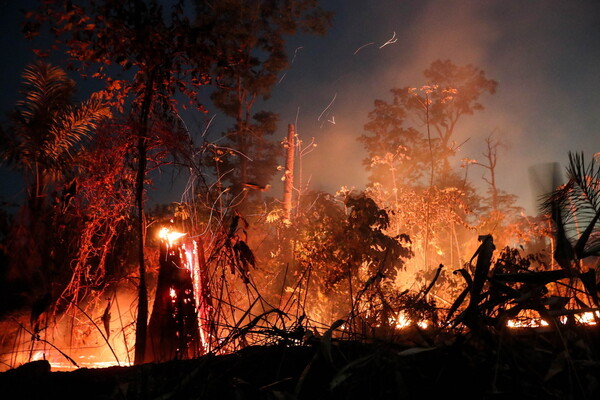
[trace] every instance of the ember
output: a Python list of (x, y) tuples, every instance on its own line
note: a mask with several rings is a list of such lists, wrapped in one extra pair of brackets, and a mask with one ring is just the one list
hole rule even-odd
[(187, 233), (183, 233), (171, 230), (171, 229), (166, 227), (162, 227), (159, 231), (158, 233), (158, 237), (163, 240), (167, 241), (170, 247), (171, 246), (179, 239), (185, 236), (186, 234)]

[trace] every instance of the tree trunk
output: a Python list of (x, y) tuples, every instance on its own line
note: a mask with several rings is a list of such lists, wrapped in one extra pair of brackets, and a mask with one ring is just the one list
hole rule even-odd
[(284, 147), (286, 147), (286, 160), (284, 176), (283, 207), (284, 205), (284, 217), (287, 222), (291, 222), (292, 201), (293, 189), (295, 144), (295, 128), (293, 124), (288, 124), (288, 133), (287, 140)]
[(155, 298), (152, 314), (148, 328), (148, 337), (145, 362), (163, 362), (178, 359), (190, 359), (201, 355), (202, 351), (196, 304), (201, 304), (195, 296), (195, 289), (189, 267), (198, 265), (189, 259), (184, 244), (170, 243), (164, 239), (161, 244), (159, 273)]
[(136, 201), (138, 222), (137, 227), (137, 231), (139, 239), (138, 255), (139, 269), (138, 306), (138, 313), (136, 323), (136, 341), (134, 363), (138, 365), (144, 362), (147, 337), (148, 307), (147, 288), (145, 276), (146, 272), (145, 265), (145, 226), (144, 203), (144, 181), (146, 172), (147, 160), (148, 132), (148, 124), (150, 109), (153, 99), (154, 73), (155, 72), (151, 71), (148, 79), (140, 112), (140, 123), (139, 127), (137, 148), (138, 152), (138, 166), (136, 178)]

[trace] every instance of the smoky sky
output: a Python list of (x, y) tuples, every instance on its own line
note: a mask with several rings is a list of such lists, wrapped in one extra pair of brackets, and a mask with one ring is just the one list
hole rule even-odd
[[(419, 87), (427, 84), (422, 72), (436, 60), (450, 60), (458, 65), (471, 64), (483, 70), (488, 78), (498, 81), (497, 94), (483, 96), (480, 100), (486, 110), (463, 118), (457, 128), (456, 142), (464, 144), (455, 158), (481, 159), (486, 137), (492, 133), (509, 145), (500, 151), (497, 169), (499, 188), (519, 196), (519, 203), (530, 215), (536, 212), (534, 199), (537, 194), (529, 180), (529, 167), (555, 162), (566, 165), (569, 151), (584, 151), (588, 160), (600, 150), (600, 2), (596, 0), (471, 0), (394, 0), (363, 1), (353, 0), (327, 0), (319, 3), (335, 13), (332, 27), (325, 36), (299, 35), (288, 39), (288, 48), (292, 65), (283, 72), (269, 99), (256, 105), (256, 111), (264, 109), (280, 113), (280, 125), (275, 140), (284, 139), (288, 123), (293, 123), (305, 144), (314, 138), (317, 146), (313, 152), (302, 159), (302, 173), (305, 184), (310, 177), (310, 188), (334, 191), (344, 186), (362, 189), (368, 180), (362, 162), (365, 155), (357, 137), (364, 133), (363, 127), (376, 99), (391, 100), (390, 88)], [(1, 104), (3, 113), (13, 104), (21, 70), (35, 58), (19, 33), (19, 9), (27, 9), (34, 1), (15, 2), (0, 0), (0, 11), (2, 18), (0, 45), (3, 57), (0, 67), (0, 80), (4, 93)], [(203, 121), (214, 116), (212, 131), (228, 123), (223, 115), (209, 107), (207, 116), (189, 116), (189, 128), (201, 132), (206, 128)], [(162, 192), (158, 189), (150, 194), (157, 202), (180, 201), (180, 186)], [(468, 175), (474, 183), (482, 184), (483, 169), (471, 167)], [(3, 179), (1, 195), (6, 196), (11, 183)]]
[[(599, 151), (600, 127), (600, 2), (594, 1), (497, 1), (324, 1), (323, 5), (336, 11), (333, 27), (325, 38), (296, 38), (289, 49), (299, 49), (292, 67), (278, 86), (271, 101), (280, 108), (283, 120), (298, 122), (298, 131), (303, 138), (315, 137), (319, 147), (303, 161), (305, 175), (312, 175), (312, 186), (332, 191), (343, 185), (360, 189), (366, 182), (366, 173), (361, 164), (364, 154), (355, 137), (361, 135), (374, 99), (391, 100), (390, 88), (419, 87), (426, 84), (423, 72), (433, 61), (449, 59), (458, 65), (471, 64), (485, 71), (487, 77), (498, 81), (498, 89), (495, 95), (484, 95), (480, 100), (486, 109), (472, 116), (465, 116), (457, 128), (456, 143), (466, 142), (455, 158), (482, 159), (486, 137), (492, 133), (508, 145), (500, 151), (497, 170), (500, 189), (519, 195), (519, 204), (529, 213), (535, 213), (536, 188), (530, 185), (528, 171), (530, 167), (555, 162), (566, 164), (569, 151), (584, 151), (588, 160)], [(468, 173), (473, 182), (482, 184), (483, 170), (472, 166)]]

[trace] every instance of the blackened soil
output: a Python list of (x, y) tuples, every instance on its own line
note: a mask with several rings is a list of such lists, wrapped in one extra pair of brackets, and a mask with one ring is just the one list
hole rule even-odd
[(99, 369), (81, 369), (70, 372), (51, 372), (48, 364), (41, 360), (0, 374), (0, 399), (84, 399), (89, 400), (112, 399), (401, 399), (465, 398), (470, 399), (600, 399), (600, 365), (596, 351), (579, 338), (571, 342), (568, 338), (555, 339), (533, 335), (523, 335), (518, 337), (505, 337), (492, 343), (468, 341), (460, 338), (432, 346), (409, 346), (385, 342), (360, 343), (349, 341), (320, 340), (308, 345), (291, 347), (282, 345), (247, 348), (233, 354), (219, 356), (209, 355), (193, 360), (180, 360), (157, 364)]

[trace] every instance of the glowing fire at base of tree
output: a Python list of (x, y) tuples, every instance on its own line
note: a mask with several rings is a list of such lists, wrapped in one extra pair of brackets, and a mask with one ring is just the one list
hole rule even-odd
[(148, 328), (149, 344), (147, 351), (147, 361), (166, 361), (174, 359), (183, 359), (196, 357), (205, 353), (209, 347), (208, 326), (210, 319), (208, 287), (199, 257), (197, 242), (191, 239), (183, 240), (186, 234), (162, 227), (158, 235), (161, 240), (160, 265), (155, 300)]

